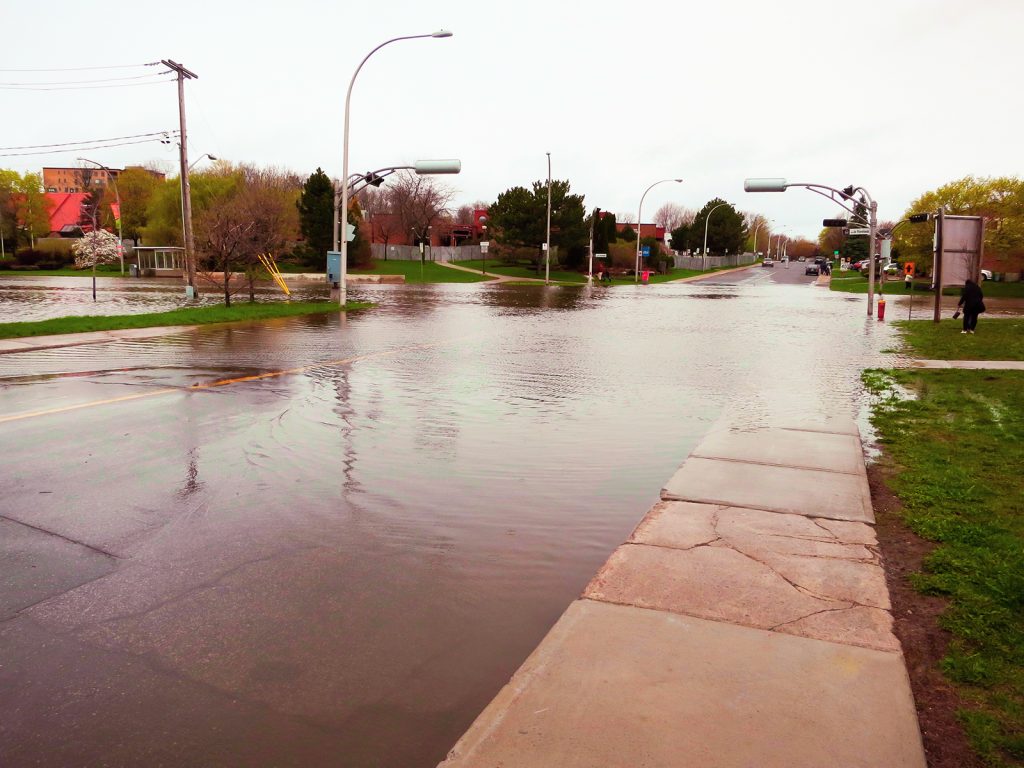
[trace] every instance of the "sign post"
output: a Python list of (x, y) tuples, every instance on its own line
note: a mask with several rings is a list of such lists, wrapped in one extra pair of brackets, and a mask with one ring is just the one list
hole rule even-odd
[(483, 262), (482, 269), (482, 273), (486, 275), (486, 256), (488, 252), (489, 245), (489, 241), (481, 241), (480, 244), (481, 254)]

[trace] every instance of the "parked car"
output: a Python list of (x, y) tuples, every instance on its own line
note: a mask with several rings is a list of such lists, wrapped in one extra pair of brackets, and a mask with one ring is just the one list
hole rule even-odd
[(798, 258), (798, 262), (802, 262), (800, 263), (806, 262), (806, 258), (805, 256), (801, 256)]
[(820, 274), (820, 268), (818, 264), (814, 263), (807, 263), (805, 267), (805, 275), (812, 275), (816, 276)]
[(979, 271), (981, 272), (982, 281), (988, 280), (992, 280), (992, 272), (989, 270), (983, 269)]
[(775, 262), (770, 259), (765, 259), (762, 263), (762, 267), (774, 268), (772, 267), (774, 267), (774, 263)]
[(883, 267), (883, 271), (888, 275), (895, 275), (900, 274), (902, 270), (899, 265), (895, 262), (890, 262)]

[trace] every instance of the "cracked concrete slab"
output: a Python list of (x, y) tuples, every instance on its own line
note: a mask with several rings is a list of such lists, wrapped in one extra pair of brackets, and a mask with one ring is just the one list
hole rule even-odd
[(734, 429), (711, 432), (692, 452), (690, 456), (848, 473), (853, 474), (865, 474), (865, 469), (861, 443), (858, 437), (849, 434), (819, 433), (782, 429), (736, 430)]
[(743, 507), (832, 519), (874, 523), (874, 519), (866, 476), (814, 470), (691, 457), (677, 471), (662, 490), (662, 499)]
[[(657, 565), (644, 571), (643, 558), (624, 548), (615, 553), (584, 593), (588, 597), (667, 610), (839, 642), (846, 642), (886, 650), (900, 650), (892, 631), (889, 598), (873, 529), (862, 523), (838, 523), (838, 532), (811, 518), (764, 511), (684, 502), (659, 502), (648, 513), (627, 541), (634, 545), (681, 552), (677, 557), (662, 553), (652, 558)], [(780, 619), (780, 612), (808, 606), (792, 596), (793, 589), (824, 602), (798, 619)], [(767, 569), (775, 578), (766, 578), (766, 571), (722, 553), (722, 549), (733, 550)], [(707, 550), (699, 555), (690, 552), (700, 547)]]
[(611, 605), (584, 599), (572, 603), (553, 629), (450, 752), (443, 768), (494, 766), (588, 768), (592, 766), (705, 767), (810, 768), (828, 764), (852, 768), (924, 768), (925, 762), (914, 705), (900, 655), (627, 606)]

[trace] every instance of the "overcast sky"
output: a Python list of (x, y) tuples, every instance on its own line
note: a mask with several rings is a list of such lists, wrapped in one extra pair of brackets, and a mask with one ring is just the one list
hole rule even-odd
[[(920, 193), (965, 175), (1024, 175), (1024, 40), (1024, 0), (908, 0), (833, 2), (829, 0), (566, 2), (555, 0), (496, 2), (190, 0), (104, 4), (3, 0), (0, 70), (138, 64), (170, 57), (200, 75), (186, 85), (190, 157), (208, 153), (233, 161), (282, 166), (306, 175), (318, 167), (341, 176), (344, 91), (357, 64), (374, 46), (392, 37), (449, 28), (453, 38), (401, 41), (376, 52), (358, 77), (352, 99), (351, 167), (354, 172), (430, 158), (461, 158), (464, 172), (451, 178), (459, 202), (490, 201), (507, 188), (547, 177), (546, 152), (551, 152), (554, 178), (567, 178), (589, 206), (635, 214), (643, 189), (663, 177), (683, 177), (684, 183), (660, 185), (646, 196), (644, 221), (667, 200), (697, 209), (715, 195), (775, 220), (775, 230), (814, 238), (835, 206), (805, 190), (755, 195), (742, 192), (746, 176), (776, 176), (843, 187), (851, 183), (867, 188), (879, 203), (880, 219), (897, 219)], [(59, 72), (0, 72), (0, 147), (89, 140), (174, 129), (179, 125), (174, 83), (110, 89), (45, 91), (11, 90), (8, 84), (130, 77), (157, 68)], [(111, 166), (156, 161), (175, 172), (176, 149), (158, 143), (89, 151), (87, 156)], [(37, 171), (44, 165), (76, 165), (73, 153), (0, 158), (0, 167)]]

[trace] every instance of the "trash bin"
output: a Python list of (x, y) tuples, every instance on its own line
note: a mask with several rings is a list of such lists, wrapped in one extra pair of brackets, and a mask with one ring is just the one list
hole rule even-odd
[(650, 270), (643, 270), (641, 274), (641, 280), (644, 285), (650, 284), (649, 283)]
[(139, 269), (138, 265), (134, 264), (129, 264), (129, 273), (130, 277), (139, 277)]
[(886, 302), (884, 298), (879, 298), (877, 305), (877, 319), (880, 321), (884, 321), (885, 316)]

